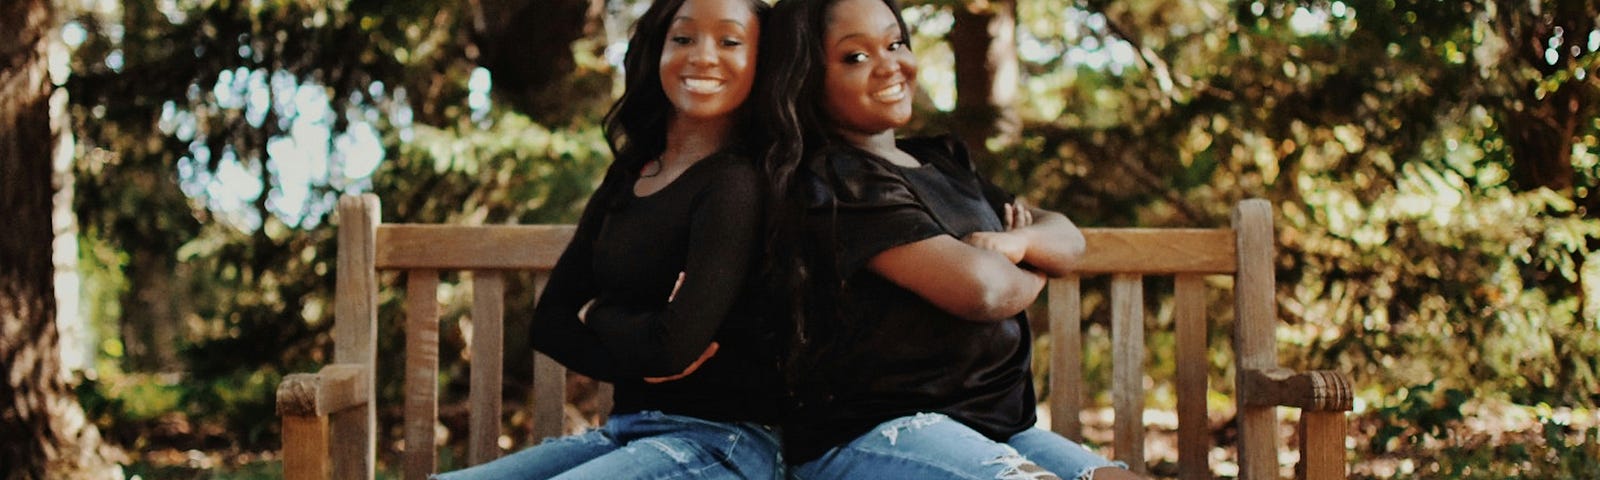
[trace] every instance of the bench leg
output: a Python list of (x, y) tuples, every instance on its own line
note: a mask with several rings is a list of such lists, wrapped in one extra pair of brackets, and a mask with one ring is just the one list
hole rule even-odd
[(288, 415), (282, 417), (282, 426), (284, 479), (328, 479), (330, 474), (328, 440), (329, 432), (327, 416), (300, 416)]
[(1346, 418), (1344, 411), (1303, 411), (1299, 424), (1301, 460), (1297, 466), (1297, 477), (1302, 479), (1317, 480), (1344, 479), (1347, 475), (1345, 454)]

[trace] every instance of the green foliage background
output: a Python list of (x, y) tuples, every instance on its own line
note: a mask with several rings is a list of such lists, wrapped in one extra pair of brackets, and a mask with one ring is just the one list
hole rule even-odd
[[(1017, 0), (1018, 85), (1015, 135), (991, 138), (984, 168), (999, 182), (1087, 226), (1220, 226), (1240, 198), (1267, 197), (1277, 212), (1281, 359), (1291, 368), (1348, 371), (1359, 385), (1351, 457), (1357, 476), (1581, 478), (1596, 475), (1600, 356), (1600, 210), (1600, 6), (1580, 0), (1490, 1), (1378, 0), (1321, 1)], [(385, 221), (515, 223), (571, 222), (609, 162), (597, 123), (616, 91), (618, 72), (608, 62), (643, 0), (611, 0), (591, 9), (582, 30), (564, 42), (499, 44), (472, 1), (171, 0), (122, 2), (66, 1), (61, 82), (69, 98), (85, 306), (96, 333), (96, 363), (79, 393), (108, 436), (137, 452), (169, 448), (253, 452), (278, 448), (271, 393), (283, 374), (314, 369), (328, 359), (334, 248), (331, 209), (337, 194), (372, 191), (382, 197)], [(943, 131), (993, 119), (956, 117), (950, 110), (966, 86), (955, 85), (946, 34), (959, 27), (954, 12), (1002, 8), (1004, 1), (927, 0), (907, 2), (922, 72), (919, 132)], [(165, 361), (138, 352), (128, 332), (148, 324), (150, 293), (167, 300), (178, 358)], [(495, 61), (509, 48), (561, 52), (550, 60), (522, 65), (557, 80), (526, 80)], [(459, 304), (445, 327), (446, 399), (462, 373)], [(282, 147), (286, 140), (319, 155), (309, 177)], [(1150, 375), (1171, 375), (1171, 360), (1155, 333)], [(1226, 345), (1230, 313), (1218, 303), (1212, 345)], [(528, 310), (529, 286), (512, 289), (511, 317)], [(382, 396), (398, 399), (398, 378), (379, 378)], [(1108, 315), (1103, 307), (1089, 311), (1092, 339)], [(395, 323), (397, 298), (385, 297), (382, 322)], [(1224, 376), (1228, 349), (1216, 348), (1212, 364)], [(1171, 324), (1157, 297), (1152, 326)], [(1092, 391), (1105, 391), (1105, 375), (1090, 371)], [(1482, 422), (1492, 417), (1511, 427), (1505, 435)], [(382, 158), (367, 174), (361, 155)]]

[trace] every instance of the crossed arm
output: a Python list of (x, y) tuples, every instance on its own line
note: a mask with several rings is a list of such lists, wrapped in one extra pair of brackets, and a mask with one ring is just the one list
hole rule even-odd
[(1007, 206), (1007, 232), (977, 232), (960, 241), (950, 235), (941, 235), (888, 249), (871, 258), (866, 266), (878, 274), (924, 298), (946, 312), (974, 321), (996, 321), (1014, 316), (1033, 303), (1046, 283), (1047, 277), (1069, 274), (1076, 259), (1084, 251), (1084, 239), (1077, 227), (1065, 215), (1018, 204)]

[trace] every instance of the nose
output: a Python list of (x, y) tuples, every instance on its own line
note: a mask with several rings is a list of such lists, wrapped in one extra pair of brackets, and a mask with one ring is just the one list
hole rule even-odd
[(689, 60), (692, 65), (703, 66), (714, 65), (717, 60), (715, 45), (715, 41), (704, 41), (696, 42), (691, 51), (690, 50)]
[(894, 55), (881, 55), (877, 56), (873, 71), (874, 74), (880, 76), (889, 76), (900, 72), (904, 66), (901, 60)]

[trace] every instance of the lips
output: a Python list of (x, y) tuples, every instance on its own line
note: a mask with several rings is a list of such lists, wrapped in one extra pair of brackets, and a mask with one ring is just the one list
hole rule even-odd
[(892, 84), (871, 94), (872, 98), (880, 102), (896, 102), (905, 98), (908, 94), (908, 90), (904, 81), (900, 81)]
[(720, 92), (725, 87), (725, 83), (722, 79), (706, 78), (684, 78), (682, 82), (686, 90), (692, 93), (701, 94), (711, 94)]

